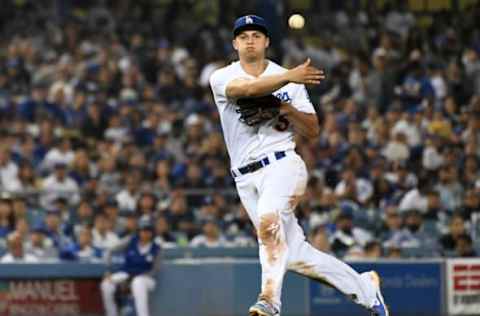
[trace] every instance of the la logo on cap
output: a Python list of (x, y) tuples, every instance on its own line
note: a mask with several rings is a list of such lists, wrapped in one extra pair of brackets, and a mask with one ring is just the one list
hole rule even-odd
[(252, 24), (253, 22), (253, 21), (252, 17), (248, 16), (246, 16), (245, 19), (245, 23), (248, 24)]

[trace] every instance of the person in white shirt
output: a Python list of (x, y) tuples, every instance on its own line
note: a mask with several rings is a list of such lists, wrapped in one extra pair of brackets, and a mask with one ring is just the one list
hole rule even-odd
[(112, 249), (117, 246), (120, 241), (116, 233), (108, 229), (108, 224), (105, 215), (102, 213), (100, 213), (95, 216), (94, 227), (92, 231), (93, 239), (93, 245), (98, 248), (104, 250), (108, 250)]
[(117, 203), (120, 210), (125, 211), (134, 212), (136, 209), (137, 202), (141, 194), (139, 187), (139, 181), (135, 175), (125, 175), (125, 188), (116, 194), (115, 198)]
[(71, 141), (67, 138), (65, 138), (59, 141), (58, 145), (49, 150), (46, 155), (42, 163), (42, 169), (51, 170), (58, 163), (64, 164), (68, 166), (72, 163), (75, 157), (75, 154), (71, 147)]
[(198, 235), (193, 238), (190, 243), (190, 247), (203, 247), (212, 248), (221, 247), (225, 247), (229, 246), (229, 244), (225, 237), (220, 234), (220, 230), (217, 223), (212, 220), (206, 222), (203, 226), (203, 234)]
[(10, 150), (2, 145), (0, 148), (0, 190), (10, 192), (17, 192), (21, 188), (21, 184), (18, 175), (18, 167), (15, 163), (11, 161), (10, 156)]
[(20, 235), (16, 233), (12, 233), (7, 237), (8, 252), (0, 259), (0, 263), (38, 263), (39, 261), (37, 257), (32, 254), (26, 253), (23, 246), (23, 241)]
[(405, 113), (402, 118), (402, 119), (395, 123), (391, 131), (391, 135), (393, 138), (396, 134), (401, 133), (406, 136), (407, 142), (410, 147), (414, 147), (420, 145), (422, 140), (421, 136), (421, 132), (420, 128), (415, 120), (415, 113)]
[(50, 238), (46, 237), (46, 231), (44, 225), (35, 225), (32, 229), (28, 239), (24, 244), (25, 253), (33, 255), (38, 258), (42, 262), (52, 262), (58, 260), (58, 252), (54, 245), (53, 241)]
[[(304, 84), (319, 84), (325, 78), (322, 71), (312, 66), (310, 59), (295, 68), (288, 70), (266, 58), (266, 51), (270, 43), (268, 27), (264, 19), (254, 15), (246, 15), (236, 20), (233, 32), (233, 45), (240, 59), (214, 72), (210, 78), (210, 84), (218, 111), (231, 164), (231, 173), (235, 180), (239, 196), (257, 231), (259, 243), (259, 256), (262, 269), (261, 292), (256, 303), (249, 308), (249, 316), (274, 316), (280, 314), (282, 285), (285, 272), (289, 269), (309, 277), (325, 280), (350, 297), (355, 297), (355, 302), (371, 310), (377, 315), (389, 315), (380, 292), (379, 277), (374, 271), (359, 274), (350, 267), (334, 257), (316, 250), (308, 243), (295, 215), (294, 210), (305, 191), (307, 180), (307, 171), (305, 163), (295, 151), (294, 134), (314, 139), (320, 132), (317, 116)], [(260, 100), (268, 100), (266, 106), (276, 107), (278, 113), (262, 109), (255, 112), (262, 114), (254, 119), (245, 117), (245, 107)]]
[(71, 205), (77, 204), (80, 200), (80, 194), (78, 185), (75, 180), (67, 175), (67, 166), (63, 163), (57, 163), (54, 168), (55, 168), (53, 173), (43, 180), (41, 187), (42, 187), (42, 193), (40, 199), (40, 204), (46, 209), (52, 209), (56, 200), (62, 197), (66, 199)]
[(418, 210), (423, 214), (427, 212), (428, 208), (428, 201), (427, 194), (430, 189), (431, 191), (431, 187), (429, 179), (424, 178), (420, 178), (418, 182), (417, 187), (413, 188), (404, 195), (399, 204), (399, 212), (405, 212), (414, 209)]

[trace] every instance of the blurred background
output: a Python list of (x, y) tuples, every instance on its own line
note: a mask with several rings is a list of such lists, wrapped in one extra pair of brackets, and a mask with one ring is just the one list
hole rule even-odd
[[(479, 1), (443, 0), (395, 1), (263, 0), (195, 0), (97, 0), (1, 0), (0, 15), (0, 255), (6, 264), (15, 253), (22, 254), (20, 261), (103, 263), (104, 253), (124, 237), (136, 231), (139, 219), (154, 220), (157, 243), (180, 258), (193, 249), (226, 250), (232, 256), (256, 257), (256, 235), (235, 191), (217, 112), (208, 83), (210, 73), (236, 59), (231, 43), (233, 22), (237, 16), (253, 13), (265, 17), (273, 30), (269, 58), (289, 69), (310, 57), (315, 65), (325, 70), (327, 79), (309, 92), (323, 126), (319, 139), (297, 138), (297, 149), (307, 164), (310, 176), (307, 191), (296, 212), (310, 242), (318, 249), (348, 260), (420, 260), (433, 257), (445, 271), (448, 264), (441, 258), (476, 257), (480, 252), (480, 7)], [(306, 21), (303, 29), (289, 29), (287, 19), (293, 13), (303, 14)]]

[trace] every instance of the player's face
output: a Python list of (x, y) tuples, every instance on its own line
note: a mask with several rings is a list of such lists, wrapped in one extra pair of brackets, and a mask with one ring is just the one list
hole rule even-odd
[(233, 43), (234, 48), (238, 52), (240, 59), (244, 59), (253, 60), (260, 58), (264, 58), (266, 49), (269, 45), (269, 38), (265, 36), (262, 32), (254, 30), (247, 30), (242, 32), (234, 38)]

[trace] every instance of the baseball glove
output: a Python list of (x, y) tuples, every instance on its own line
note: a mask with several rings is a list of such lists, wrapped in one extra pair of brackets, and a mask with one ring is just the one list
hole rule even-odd
[(255, 126), (263, 123), (274, 118), (279, 114), (280, 110), (281, 100), (272, 95), (268, 95), (264, 96), (251, 98), (241, 98), (237, 100), (237, 107), (236, 111), (240, 114), (239, 120), (249, 126)]

